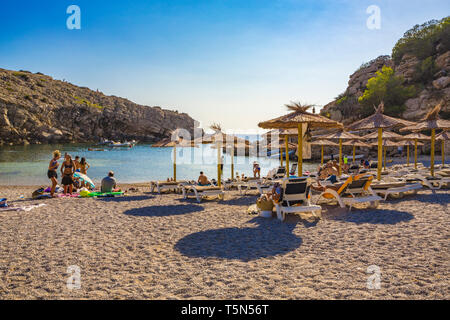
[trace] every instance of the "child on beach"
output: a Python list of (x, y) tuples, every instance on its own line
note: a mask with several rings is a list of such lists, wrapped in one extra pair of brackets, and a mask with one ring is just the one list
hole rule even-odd
[(55, 150), (53, 153), (53, 159), (51, 160), (50, 161), (47, 174), (52, 183), (50, 194), (53, 198), (55, 196), (54, 195), (57, 183), (57, 173), (56, 171), (59, 165), (58, 160), (61, 156), (61, 154), (59, 150)]

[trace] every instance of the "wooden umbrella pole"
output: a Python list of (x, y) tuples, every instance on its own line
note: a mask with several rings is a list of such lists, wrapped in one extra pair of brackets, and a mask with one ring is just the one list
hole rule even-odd
[(339, 139), (339, 168), (338, 172), (339, 176), (341, 176), (342, 170), (342, 139)]
[(418, 140), (417, 139), (413, 140), (415, 141), (415, 146), (414, 157), (414, 161), (415, 169), (417, 169), (417, 144)]
[(382, 162), (382, 128), (378, 128), (378, 155), (377, 174), (377, 178), (380, 182), (381, 178)]
[(298, 175), (299, 177), (303, 175), (303, 171), (302, 167), (303, 161), (303, 154), (302, 156), (303, 150), (303, 133), (302, 131), (303, 125), (304, 124), (300, 123), (298, 125), (298, 146), (297, 150), (298, 162)]
[(286, 167), (287, 177), (289, 178), (290, 173), (289, 170), (289, 158), (288, 141), (288, 135), (285, 135), (285, 144), (286, 160), (285, 158), (286, 162)]
[(235, 153), (234, 144), (232, 148), (231, 161), (231, 178), (233, 181), (234, 177), (234, 159)]
[(173, 149), (174, 154), (173, 157), (174, 160), (172, 161), (174, 161), (173, 166), (173, 171), (174, 181), (177, 181), (176, 170), (176, 144)]
[(282, 152), (283, 154), (283, 149), (281, 145), (279, 151), (280, 163), (280, 167), (283, 167), (283, 157)]
[(409, 160), (410, 152), (409, 143), (407, 146), (407, 166), (409, 166)]
[(445, 142), (446, 141), (442, 140), (441, 149), (442, 162), (442, 166), (446, 165), (445, 164)]
[(321, 166), (323, 166), (324, 158), (324, 147), (322, 144), (321, 149)]
[(432, 129), (431, 134), (431, 162), (430, 167), (431, 175), (434, 176), (434, 165), (435, 147), (435, 129)]
[(383, 160), (384, 167), (384, 171), (386, 171), (386, 145), (384, 148), (384, 162)]
[(217, 167), (218, 177), (218, 185), (220, 188), (221, 184), (221, 165), (220, 161), (221, 163), (220, 152), (221, 148), (218, 143), (217, 148), (217, 157), (218, 163)]

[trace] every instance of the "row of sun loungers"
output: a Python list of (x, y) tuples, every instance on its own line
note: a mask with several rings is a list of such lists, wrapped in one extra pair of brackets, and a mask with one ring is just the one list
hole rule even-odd
[(369, 172), (343, 177), (341, 181), (331, 185), (325, 185), (325, 189), (320, 194), (314, 205), (311, 201), (313, 179), (306, 177), (285, 178), (285, 168), (280, 167), (269, 176), (261, 179), (253, 178), (237, 181), (231, 181), (225, 182), (223, 187), (211, 186), (199, 186), (189, 181), (159, 181), (151, 182), (151, 191), (160, 193), (166, 190), (174, 190), (182, 194), (184, 199), (192, 196), (199, 202), (206, 197), (216, 197), (222, 201), (225, 196), (225, 192), (234, 188), (238, 190), (240, 194), (245, 193), (249, 190), (257, 190), (261, 194), (269, 193), (275, 182), (281, 182), (282, 196), (280, 203), (275, 204), (277, 216), (280, 220), (285, 220), (287, 214), (294, 214), (306, 212), (310, 212), (317, 218), (321, 217), (321, 203), (335, 201), (343, 208), (348, 207), (349, 212), (356, 203), (368, 203), (370, 208), (377, 208), (381, 200), (385, 201), (390, 196), (401, 197), (408, 193), (415, 194), (425, 186), (434, 191), (450, 184), (450, 169), (444, 168), (436, 172), (436, 176), (432, 177), (428, 175), (425, 167), (421, 166), (416, 170), (411, 167), (399, 166), (386, 171), (380, 182), (374, 182), (374, 172)]

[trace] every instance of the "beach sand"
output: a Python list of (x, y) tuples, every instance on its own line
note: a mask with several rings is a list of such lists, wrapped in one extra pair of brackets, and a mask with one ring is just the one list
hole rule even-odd
[[(140, 191), (125, 197), (96, 199), (62, 198), (36, 201), (19, 199), (20, 194), (30, 198), (33, 187), (0, 187), (0, 197), (6, 197), (16, 205), (43, 203), (47, 205), (30, 211), (0, 211), (0, 299), (450, 299), (449, 234), (450, 224), (449, 214), (450, 190), (441, 190), (433, 194), (425, 189), (417, 195), (381, 203), (378, 209), (366, 210), (364, 205), (357, 206), (350, 213), (335, 206), (324, 206), (323, 219), (315, 224), (308, 216), (289, 216), (286, 222), (249, 215), (247, 211), (248, 206), (255, 203), (256, 193), (241, 196), (235, 191), (228, 193), (222, 202), (206, 200), (199, 204), (194, 199), (184, 200), (177, 194), (151, 195), (147, 185), (135, 185)], [(67, 289), (68, 267), (74, 265), (80, 267), (81, 289)], [(368, 266), (377, 265), (380, 271), (380, 289), (367, 289), (367, 279), (374, 274), (367, 272)]]

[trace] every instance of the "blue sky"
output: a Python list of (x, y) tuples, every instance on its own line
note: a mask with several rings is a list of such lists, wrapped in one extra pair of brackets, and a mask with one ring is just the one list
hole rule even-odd
[[(108, 94), (127, 98), (137, 103), (187, 112), (204, 126), (219, 121), (225, 129), (256, 129), (258, 122), (284, 114), (283, 104), (293, 100), (324, 105), (346, 89), (349, 75), (363, 63), (383, 54), (390, 54), (392, 47), (408, 28), (432, 19), (440, 19), (450, 13), (450, 2), (446, 0), (356, 0), (352, 1), (340, 0), (329, 1), (315, 0), (182, 0), (160, 1), (146, 0), (124, 1), (3, 1), (0, 5), (0, 67), (15, 70), (22, 69), (39, 72)], [(67, 7), (74, 4), (81, 8), (81, 30), (68, 30), (66, 26)], [(381, 8), (381, 30), (369, 30), (366, 25), (367, 15), (366, 10), (372, 4)]]

